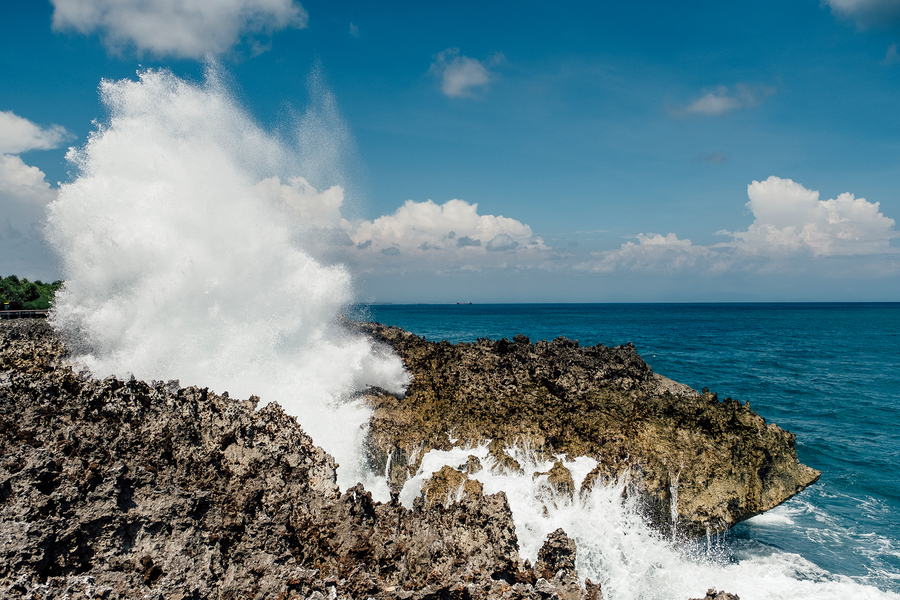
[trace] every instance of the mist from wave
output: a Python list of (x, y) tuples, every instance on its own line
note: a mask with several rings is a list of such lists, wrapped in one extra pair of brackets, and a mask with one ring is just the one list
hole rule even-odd
[[(333, 210), (302, 177), (312, 149), (293, 146), (254, 123), (221, 82), (217, 69), (210, 65), (205, 83), (190, 83), (164, 70), (143, 70), (136, 80), (103, 81), (99, 91), (108, 115), (82, 147), (70, 150), (67, 157), (78, 176), (61, 187), (58, 198), (48, 209), (47, 237), (60, 258), (66, 282), (58, 296), (50, 322), (71, 342), (79, 361), (99, 377), (111, 374), (205, 386), (240, 397), (259, 396), (263, 404), (277, 402), (340, 463), (339, 478), (342, 488), (367, 478), (359, 450), (370, 413), (363, 405), (346, 401), (356, 391), (371, 385), (401, 393), (409, 379), (398, 357), (364, 337), (344, 330), (337, 319), (343, 307), (354, 299), (350, 274), (344, 267), (324, 264), (313, 257), (316, 227), (332, 218)], [(319, 130), (313, 138), (328, 143)]]

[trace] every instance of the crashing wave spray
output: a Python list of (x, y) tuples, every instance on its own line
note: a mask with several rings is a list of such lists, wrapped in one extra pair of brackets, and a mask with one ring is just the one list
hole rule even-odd
[[(445, 465), (453, 467), (466, 463), (469, 455), (475, 455), (485, 468), (468, 476), (481, 482), (485, 495), (505, 491), (513, 515), (521, 556), (535, 562), (540, 548), (549, 534), (560, 527), (577, 543), (576, 567), (580, 576), (601, 584), (603, 595), (607, 600), (666, 600), (702, 597), (710, 586), (736, 594), (743, 600), (840, 600), (846, 598), (897, 600), (898, 596), (825, 571), (800, 556), (753, 542), (742, 544), (717, 544), (708, 550), (705, 542), (674, 542), (648, 525), (636, 495), (626, 495), (627, 476), (570, 497), (555, 491), (545, 475), (553, 465), (554, 459), (541, 458), (526, 448), (509, 448), (505, 451), (523, 467), (523, 473), (510, 473), (497, 466), (486, 444), (476, 447), (458, 447), (447, 451), (431, 450), (424, 455), (418, 473), (404, 484), (399, 499), (408, 509), (421, 492), (424, 482)], [(570, 460), (560, 456), (564, 466), (569, 470), (577, 486), (597, 463), (592, 458), (580, 457)]]
[(364, 479), (358, 447), (369, 412), (358, 405), (340, 402), (353, 392), (371, 384), (399, 393), (409, 380), (398, 357), (363, 337), (346, 332), (336, 321), (341, 308), (352, 300), (351, 279), (344, 267), (319, 264), (298, 242), (298, 214), (304, 214), (319, 227), (339, 218), (339, 196), (316, 213), (320, 196), (297, 171), (303, 155), (263, 130), (236, 104), (210, 67), (205, 84), (187, 83), (167, 71), (143, 71), (137, 80), (104, 81), (99, 91), (110, 116), (80, 149), (71, 149), (67, 157), (77, 171), (77, 179), (61, 187), (58, 198), (48, 209), (48, 238), (61, 259), (67, 285), (58, 295), (51, 323), (76, 344), (77, 358), (95, 374), (182, 381), (243, 397), (258, 394), (264, 403), (278, 401), (341, 465), (338, 481), (343, 487)]

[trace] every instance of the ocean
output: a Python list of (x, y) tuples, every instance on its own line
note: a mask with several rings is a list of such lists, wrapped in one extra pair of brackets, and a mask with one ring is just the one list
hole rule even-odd
[[(719, 539), (686, 547), (662, 549), (657, 543), (624, 558), (605, 559), (604, 540), (595, 539), (597, 563), (586, 567), (607, 583), (607, 597), (663, 597), (671, 579), (673, 595), (681, 592), (677, 578), (711, 578), (710, 583), (744, 598), (900, 598), (900, 407), (900, 303), (733, 303), (724, 304), (500, 304), (478, 305), (369, 305), (357, 307), (354, 316), (400, 327), (434, 341), (470, 342), (482, 337), (497, 339), (523, 333), (533, 341), (563, 336), (585, 345), (634, 343), (642, 357), (657, 372), (697, 389), (706, 387), (720, 395), (750, 402), (755, 412), (796, 434), (799, 460), (823, 472), (820, 481), (775, 509), (740, 524)], [(654, 592), (631, 590), (619, 594), (611, 587), (632, 577), (658, 587)], [(627, 555), (616, 538), (623, 533), (598, 531), (597, 536), (611, 536), (608, 545), (618, 546), (615, 555)], [(678, 558), (661, 556), (673, 552)]]

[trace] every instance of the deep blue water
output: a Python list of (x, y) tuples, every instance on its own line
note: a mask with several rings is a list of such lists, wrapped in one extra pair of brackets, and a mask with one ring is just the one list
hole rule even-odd
[(521, 332), (533, 341), (564, 336), (585, 345), (634, 343), (645, 361), (657, 372), (698, 389), (707, 387), (723, 398), (730, 396), (748, 402), (762, 416), (797, 434), (800, 461), (824, 472), (820, 481), (766, 516), (742, 523), (729, 533), (729, 543), (737, 555), (747, 547), (768, 548), (798, 554), (826, 570), (887, 591), (900, 592), (900, 335), (900, 303), (765, 303), (730, 304), (593, 304), (375, 305), (359, 307), (358, 317), (398, 326), (432, 340), (471, 341), (481, 337), (510, 339)]

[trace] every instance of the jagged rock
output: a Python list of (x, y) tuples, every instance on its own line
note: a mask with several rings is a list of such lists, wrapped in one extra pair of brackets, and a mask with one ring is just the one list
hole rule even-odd
[(315, 598), (319, 600), (379, 599), (537, 599), (551, 597), (573, 600), (592, 598), (592, 591), (557, 575), (537, 587), (538, 576), (520, 559), (514, 525), (505, 494), (464, 494), (459, 501), (427, 507), (421, 496), (410, 511), (396, 502), (378, 503), (359, 485), (341, 494), (336, 484), (334, 460), (314, 444), (294, 420), (274, 404), (257, 411), (257, 399), (237, 400), (203, 389), (170, 383), (94, 379), (66, 364), (64, 346), (44, 321), (23, 320), (0, 322), (0, 598), (202, 598)]
[[(523, 467), (504, 450), (522, 443), (547, 458), (560, 454), (594, 457), (600, 464), (582, 485), (586, 491), (597, 482), (605, 483), (629, 475), (627, 493), (641, 496), (649, 519), (662, 531), (697, 536), (719, 531), (780, 504), (818, 479), (821, 473), (798, 462), (794, 435), (766, 422), (747, 405), (731, 399), (722, 400), (705, 390), (701, 393), (652, 372), (631, 344), (610, 348), (601, 345), (584, 348), (565, 338), (531, 344), (527, 337), (456, 344), (430, 342), (395, 327), (358, 323), (354, 327), (391, 346), (403, 359), (413, 379), (403, 399), (373, 389), (365, 396), (376, 411), (369, 432), (372, 464), (385, 464), (387, 455), (402, 452), (409, 458), (402, 471), (392, 472), (390, 484), (396, 492), (417, 469), (425, 451), (490, 441), (489, 452), (497, 470), (520, 473)], [(672, 523), (672, 506), (677, 488), (676, 523)]]
[(457, 469), (470, 475), (477, 473), (483, 470), (483, 467), (479, 458), (473, 455), (469, 455), (466, 462), (458, 467)]
[(454, 502), (459, 502), (463, 497), (470, 496), (476, 497), (482, 495), (483, 489), (481, 482), (469, 478), (467, 474), (448, 466), (444, 466), (436, 472), (423, 484), (422, 493), (425, 499), (425, 505), (427, 509), (436, 504), (447, 506)]
[(574, 571), (577, 548), (575, 543), (565, 532), (561, 527), (548, 535), (547, 540), (539, 551), (534, 569), (536, 573), (545, 578), (550, 579), (561, 569)]
[(705, 597), (701, 599), (690, 599), (693, 600), (740, 600), (739, 596), (721, 591), (717, 592), (715, 588), (710, 588), (707, 592)]
[(556, 460), (554, 464), (548, 472), (542, 473), (535, 473), (532, 478), (537, 478), (538, 476), (547, 475), (548, 479), (547, 481), (551, 488), (558, 494), (565, 496), (572, 497), (576, 488), (570, 471), (564, 466), (560, 460)]
[(543, 581), (561, 600), (578, 600), (589, 594), (595, 598), (602, 599), (602, 594), (599, 586), (592, 584), (589, 593), (586, 586), (582, 589), (575, 565), (577, 548), (575, 542), (567, 536), (563, 529), (559, 528), (550, 534), (538, 554), (538, 559), (533, 569), (535, 575), (539, 577), (536, 587)]

